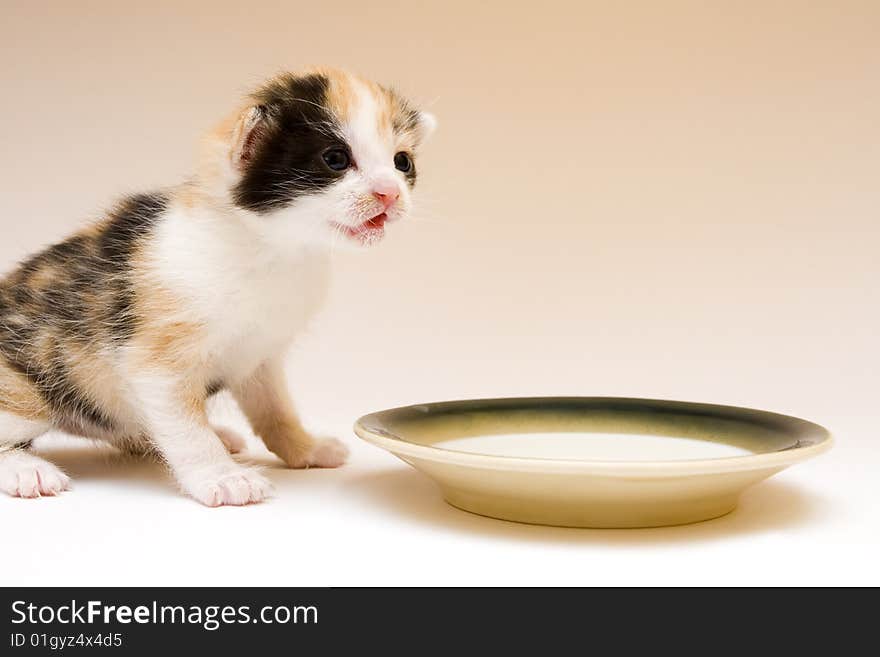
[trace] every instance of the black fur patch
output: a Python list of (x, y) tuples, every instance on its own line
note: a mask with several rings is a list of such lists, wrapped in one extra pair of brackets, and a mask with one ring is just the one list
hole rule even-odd
[(137, 242), (151, 230), (157, 217), (167, 208), (168, 200), (166, 196), (161, 194), (138, 194), (124, 199), (117, 207), (111, 220), (100, 235), (99, 240), (102, 256), (118, 269), (126, 264), (132, 253)]
[(98, 248), (101, 258), (106, 264), (106, 273), (110, 279), (114, 279), (114, 300), (108, 320), (116, 340), (124, 340), (130, 338), (134, 332), (135, 319), (131, 311), (134, 300), (134, 291), (127, 275), (130, 270), (131, 257), (139, 241), (151, 231), (161, 213), (167, 208), (168, 198), (158, 194), (142, 194), (130, 197), (117, 207), (111, 220), (98, 238)]
[(339, 180), (346, 173), (330, 170), (323, 161), (322, 153), (333, 146), (349, 149), (343, 138), (336, 118), (327, 107), (328, 79), (319, 73), (303, 76), (284, 76), (274, 81), (255, 95), (255, 99), (267, 114), (265, 133), (260, 135), (241, 181), (233, 190), (233, 197), (238, 206), (251, 211), (262, 213), (283, 207), (300, 197), (323, 190)]

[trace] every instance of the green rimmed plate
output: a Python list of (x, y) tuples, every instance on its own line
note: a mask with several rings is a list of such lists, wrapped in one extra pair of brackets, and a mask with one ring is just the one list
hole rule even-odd
[(361, 438), (390, 452), (433, 479), (440, 487), (446, 500), (455, 507), (481, 515), (527, 523), (579, 527), (648, 527), (690, 523), (717, 517), (733, 511), (743, 490), (793, 464), (826, 451), (833, 443), (827, 429), (802, 419), (759, 410), (688, 402), (625, 398), (583, 397), (551, 397), (454, 401), (407, 406), (367, 415), (356, 422), (355, 431)]

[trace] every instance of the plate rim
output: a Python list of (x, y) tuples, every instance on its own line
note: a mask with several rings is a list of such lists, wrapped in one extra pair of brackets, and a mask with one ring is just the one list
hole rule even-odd
[[(678, 476), (692, 474), (705, 474), (766, 469), (780, 469), (828, 451), (836, 441), (833, 435), (825, 426), (798, 417), (754, 408), (701, 402), (630, 397), (596, 396), (546, 396), (542, 397), (509, 397), (462, 399), (413, 404), (386, 409), (364, 415), (355, 422), (354, 431), (360, 438), (396, 455), (461, 466), (487, 469), (569, 474), (598, 474), (610, 476)], [(796, 423), (811, 431), (818, 440), (815, 444), (789, 447), (778, 451), (723, 457), (680, 460), (625, 461), (583, 460), (483, 454), (453, 450), (410, 442), (382, 427), (383, 417), (404, 412), (424, 412), (439, 407), (454, 411), (455, 407), (499, 404), (532, 405), (585, 402), (664, 406), (667, 410), (679, 406), (684, 414), (688, 406), (708, 412), (767, 418)]]

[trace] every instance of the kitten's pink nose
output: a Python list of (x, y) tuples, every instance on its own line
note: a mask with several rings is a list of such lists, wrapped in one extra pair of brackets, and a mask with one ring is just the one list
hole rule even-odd
[(379, 182), (373, 185), (373, 196), (383, 205), (383, 209), (387, 210), (397, 202), (400, 196), (400, 190), (396, 181), (387, 183)]

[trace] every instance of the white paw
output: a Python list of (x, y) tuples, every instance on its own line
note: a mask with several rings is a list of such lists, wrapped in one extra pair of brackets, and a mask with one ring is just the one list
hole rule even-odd
[(230, 454), (237, 454), (246, 451), (247, 445), (246, 440), (234, 431), (224, 427), (213, 427), (214, 431), (223, 443)]
[(325, 438), (316, 440), (315, 444), (311, 452), (306, 456), (306, 467), (331, 468), (336, 468), (345, 464), (349, 456), (349, 448), (342, 442), (335, 438)]
[(181, 483), (185, 491), (196, 500), (209, 507), (228, 506), (240, 506), (262, 502), (272, 495), (272, 484), (255, 469), (235, 465), (204, 469), (188, 475), (182, 479)]
[(70, 478), (56, 466), (34, 455), (23, 453), (24, 454), (6, 455), (0, 465), (0, 490), (14, 497), (29, 498), (38, 498), (42, 496), (55, 496), (70, 488)]

